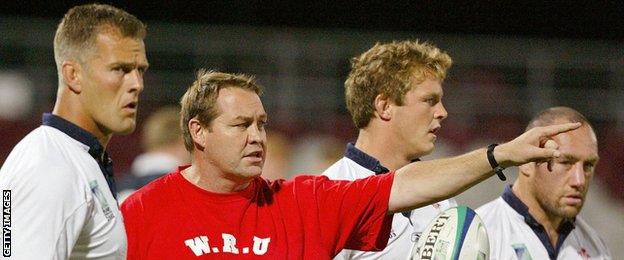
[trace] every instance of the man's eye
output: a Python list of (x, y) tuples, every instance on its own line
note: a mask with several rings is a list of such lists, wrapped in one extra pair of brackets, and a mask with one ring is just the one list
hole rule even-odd
[(132, 69), (129, 67), (119, 66), (121, 67), (114, 67), (113, 70), (117, 72), (126, 74), (130, 72), (131, 72)]
[(585, 171), (589, 171), (590, 172), (594, 170), (595, 166), (593, 163), (585, 163), (584, 165), (584, 169)]

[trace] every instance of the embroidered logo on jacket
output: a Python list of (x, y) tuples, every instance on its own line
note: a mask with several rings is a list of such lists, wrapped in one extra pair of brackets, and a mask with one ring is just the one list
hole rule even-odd
[(512, 247), (513, 247), (518, 260), (532, 260), (532, 258), (529, 253), (527, 249), (525, 244), (513, 244)]
[(114, 218), (114, 214), (110, 208), (106, 199), (104, 195), (99, 188), (98, 182), (94, 180), (89, 183), (91, 191), (97, 199), (98, 200), (105, 217), (109, 221)]

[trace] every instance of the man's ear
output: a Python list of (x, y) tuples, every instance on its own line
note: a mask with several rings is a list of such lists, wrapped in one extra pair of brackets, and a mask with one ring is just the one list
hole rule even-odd
[(194, 145), (198, 150), (203, 151), (206, 145), (205, 131), (208, 131), (208, 129), (200, 123), (200, 122), (197, 118), (193, 118), (188, 122), (188, 126), (191, 137), (193, 141)]
[(78, 62), (69, 60), (63, 62), (61, 66), (61, 72), (63, 80), (65, 84), (70, 90), (76, 94), (80, 94), (82, 90), (81, 89), (81, 84), (82, 78), (81, 72), (83, 68)]
[(519, 170), (519, 174), (524, 176), (525, 177), (529, 178), (530, 177), (536, 172), (536, 168), (540, 166), (535, 163), (536, 162), (532, 162), (528, 163), (518, 166)]
[(375, 112), (379, 117), (381, 119), (384, 121), (388, 121), (391, 119), (392, 115), (392, 108), (391, 103), (386, 95), (380, 94), (375, 97), (374, 104)]

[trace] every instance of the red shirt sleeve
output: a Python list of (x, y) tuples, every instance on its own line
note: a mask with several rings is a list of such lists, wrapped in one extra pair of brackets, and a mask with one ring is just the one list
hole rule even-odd
[(344, 248), (366, 251), (379, 251), (385, 247), (389, 238), (393, 214), (388, 214), (388, 204), (394, 173), (379, 175), (353, 181), (345, 181), (331, 180), (324, 176), (313, 177), (313, 188), (311, 192), (316, 200), (316, 210), (322, 242), (328, 243), (329, 250), (333, 251), (334, 255)]

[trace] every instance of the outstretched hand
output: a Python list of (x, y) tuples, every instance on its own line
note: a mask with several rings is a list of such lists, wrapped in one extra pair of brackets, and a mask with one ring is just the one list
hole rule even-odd
[(533, 128), (509, 142), (500, 145), (495, 148), (494, 153), (495, 158), (501, 166), (506, 167), (520, 165), (529, 162), (542, 162), (561, 156), (557, 145), (554, 141), (550, 140), (552, 136), (579, 128), (582, 123), (567, 123)]

